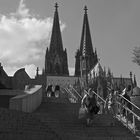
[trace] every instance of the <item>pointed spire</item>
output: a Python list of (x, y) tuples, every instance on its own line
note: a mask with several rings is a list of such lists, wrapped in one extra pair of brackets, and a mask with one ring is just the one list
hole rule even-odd
[(108, 66), (108, 70), (107, 75), (109, 77), (111, 77), (111, 70)]
[(95, 55), (97, 55), (97, 51), (95, 47)]
[(55, 5), (55, 10), (53, 22), (52, 32), (50, 44), (50, 51), (55, 52), (53, 51), (62, 52), (63, 50), (63, 45), (62, 40), (60, 27), (59, 20), (58, 8), (58, 4), (56, 2)]
[(104, 65), (104, 71), (103, 69), (104, 73), (104, 77), (106, 77), (106, 67)]
[(83, 52), (87, 55), (91, 55), (93, 53), (93, 49), (91, 37), (89, 25), (87, 11), (88, 10), (86, 5), (84, 8), (85, 13), (84, 14), (83, 25), (81, 39), (80, 48), (80, 52), (83, 56)]
[(40, 76), (39, 75), (39, 67), (37, 67), (36, 72), (36, 77)]
[(57, 12), (58, 7), (59, 7), (56, 1), (55, 5), (55, 9)]
[[(82, 55), (85, 57), (87, 55), (86, 42), (86, 34), (84, 37), (83, 44), (83, 48)], [(85, 33), (86, 31), (86, 25), (85, 27)]]
[(137, 83), (135, 75), (134, 76), (134, 87), (137, 87)]
[(87, 14), (87, 10), (88, 10), (86, 5), (85, 4), (84, 11), (85, 9), (85, 14)]

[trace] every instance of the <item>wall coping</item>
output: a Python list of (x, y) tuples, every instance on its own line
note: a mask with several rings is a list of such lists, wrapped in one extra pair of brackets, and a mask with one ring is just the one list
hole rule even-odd
[(32, 95), (36, 93), (36, 91), (37, 91), (43, 86), (39, 85), (35, 85), (33, 88), (25, 90), (24, 93), (26, 94), (18, 95), (16, 96), (11, 99), (25, 98)]

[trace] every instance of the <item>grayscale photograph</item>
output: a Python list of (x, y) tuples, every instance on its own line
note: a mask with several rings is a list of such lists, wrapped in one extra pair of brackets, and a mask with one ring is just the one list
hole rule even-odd
[(0, 0), (0, 140), (140, 140), (140, 0)]

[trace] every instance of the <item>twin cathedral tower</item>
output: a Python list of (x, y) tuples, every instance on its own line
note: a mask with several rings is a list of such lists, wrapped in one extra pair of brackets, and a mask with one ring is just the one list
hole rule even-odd
[[(63, 44), (62, 39), (59, 21), (58, 6), (58, 5), (56, 2), (55, 6), (55, 10), (53, 22), (52, 32), (51, 37), (50, 44), (49, 48), (46, 49), (45, 62), (45, 73), (48, 75), (65, 76), (69, 76), (68, 63), (67, 54), (67, 50), (63, 48)], [(85, 5), (84, 12), (85, 10), (84, 15), (82, 31), (80, 46), (81, 47), (77, 50), (75, 58), (76, 58), (75, 65), (75, 75), (73, 76), (83, 76), (87, 74), (90, 70), (90, 69), (94, 67), (98, 60), (96, 49), (95, 50), (94, 52), (92, 42), (89, 25), (88, 19), (87, 8)]]

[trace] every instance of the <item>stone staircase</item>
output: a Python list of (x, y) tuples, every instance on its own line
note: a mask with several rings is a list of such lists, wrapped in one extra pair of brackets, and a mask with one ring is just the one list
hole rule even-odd
[[(136, 139), (134, 135), (128, 130), (118, 121), (111, 116), (109, 115), (103, 115), (99, 114), (94, 116), (94, 122), (93, 127), (87, 127), (85, 123), (85, 120), (79, 120), (78, 117), (78, 112), (80, 105), (81, 104), (75, 103), (73, 104), (67, 101), (63, 102), (63, 100), (58, 98), (57, 101), (53, 98), (46, 98), (46, 99), (37, 110), (33, 113), (36, 118), (40, 119), (41, 122), (51, 127), (51, 129), (55, 131), (55, 133), (61, 137), (61, 139), (68, 140), (134, 140)], [(112, 126), (112, 122), (115, 122), (115, 126)]]
[(45, 139), (51, 140), (60, 139), (58, 135), (47, 125), (43, 123), (38, 119), (34, 116), (32, 114), (15, 111), (10, 110), (2, 108), (0, 110), (0, 140), (47, 140)]
[(4, 109), (0, 108), (0, 140), (55, 140), (134, 140), (136, 139), (134, 135), (128, 130), (119, 122), (115, 119), (115, 126), (112, 126), (112, 121), (114, 121), (114, 119), (109, 115), (103, 115), (99, 114), (95, 116), (94, 117), (94, 122), (93, 127), (87, 127), (85, 124), (85, 120), (79, 120), (78, 117), (78, 112), (80, 105), (81, 104), (75, 103), (71, 103), (65, 98), (45, 98), (40, 106), (35, 112), (31, 113), (26, 113)]

